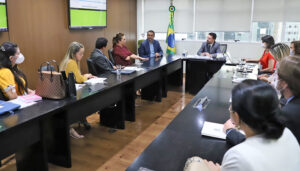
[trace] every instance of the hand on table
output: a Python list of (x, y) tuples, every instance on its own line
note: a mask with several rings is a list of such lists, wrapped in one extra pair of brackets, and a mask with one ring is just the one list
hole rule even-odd
[(224, 124), (223, 130), (226, 134), (226, 130), (230, 129), (235, 128), (235, 126), (232, 122), (231, 119), (228, 119)]
[(155, 53), (155, 57), (157, 57), (157, 58), (161, 56), (159, 53)]
[(221, 168), (219, 164), (217, 162), (216, 164), (211, 161), (203, 160), (203, 161), (206, 165), (210, 171), (220, 171)]

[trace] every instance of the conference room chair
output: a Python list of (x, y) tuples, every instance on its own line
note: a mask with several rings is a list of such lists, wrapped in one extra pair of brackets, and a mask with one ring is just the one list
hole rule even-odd
[[(0, 100), (5, 101), (9, 100), (7, 99), (1, 89), (0, 91)], [(0, 164), (1, 166), (1, 162), (0, 160)]]
[(227, 51), (227, 44), (220, 44), (220, 47), (221, 53), (226, 53)]
[(91, 73), (93, 75), (97, 75), (97, 72), (94, 64), (92, 60), (91, 59), (87, 59), (87, 64), (89, 73)]
[(113, 56), (113, 49), (109, 49), (108, 51), (109, 59), (113, 64), (114, 66), (115, 64), (115, 62)]

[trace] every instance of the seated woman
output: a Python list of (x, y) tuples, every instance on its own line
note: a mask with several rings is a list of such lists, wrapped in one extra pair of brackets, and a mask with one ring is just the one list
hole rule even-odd
[(263, 73), (273, 73), (273, 71), (276, 65), (276, 61), (272, 55), (271, 55), (269, 51), (270, 49), (274, 44), (274, 42), (275, 42), (273, 37), (269, 35), (267, 35), (261, 38), (262, 42), (262, 47), (265, 49), (263, 54), (261, 58), (257, 59), (245, 59), (246, 62), (254, 62), (258, 63), (259, 62), (261, 66), (261, 68), (260, 72)]
[[(84, 52), (84, 46), (81, 44), (77, 42), (72, 42), (69, 46), (69, 47), (65, 56), (63, 60), (60, 65), (60, 71), (65, 71), (67, 77), (70, 72), (73, 72), (75, 77), (76, 83), (82, 83), (88, 79), (96, 77), (91, 74), (86, 74), (82, 75), (80, 69), (80, 61), (82, 60)], [(83, 135), (79, 135), (72, 127), (70, 130), (70, 132), (71, 136), (75, 138), (81, 138), (85, 137)], [(86, 120), (87, 119), (83, 119), (83, 123), (86, 129), (90, 129), (91, 126), (89, 124)]]
[(277, 81), (277, 72), (279, 64), (280, 61), (285, 57), (289, 56), (290, 51), (289, 46), (283, 43), (278, 43), (271, 47), (270, 52), (271, 54), (277, 62), (276, 64), (275, 71), (272, 75), (267, 74), (263, 74), (258, 76), (259, 79), (270, 83), (273, 87), (276, 87)]
[(147, 61), (149, 59), (147, 58), (143, 58), (134, 54), (131, 52), (129, 50), (125, 45), (126, 43), (126, 38), (124, 34), (122, 33), (118, 33), (113, 39), (113, 54), (116, 65), (118, 65), (127, 66), (132, 64), (131, 59), (138, 59), (143, 61)]
[(300, 56), (300, 41), (292, 41), (290, 45), (290, 56), (295, 56), (293, 55), (297, 56)]
[(235, 86), (232, 91), (232, 103), (229, 109), (231, 119), (235, 125), (245, 132), (246, 140), (242, 143), (229, 149), (224, 156), (221, 166), (202, 160), (208, 168), (207, 170), (236, 171), (267, 171), (265, 170), (279, 171), (284, 170), (295, 171), (299, 171), (300, 155), (300, 147), (293, 133), (283, 124), (282, 115), (277, 103), (279, 103), (275, 89), (265, 82), (254, 80), (246, 80)]
[(17, 64), (19, 64), (24, 61), (18, 59), (20, 55), (20, 50), (17, 44), (10, 42), (6, 42), (1, 45), (0, 50), (0, 88), (5, 97), (5, 100), (10, 100), (18, 98), (16, 97), (22, 95), (23, 95), (27, 93), (34, 93), (34, 91), (30, 90), (28, 87), (27, 80), (25, 75), (22, 71), (18, 69)]

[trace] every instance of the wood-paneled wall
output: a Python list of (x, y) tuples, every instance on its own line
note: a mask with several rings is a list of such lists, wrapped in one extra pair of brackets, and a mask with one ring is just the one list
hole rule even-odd
[(7, 0), (8, 10), (9, 33), (5, 32), (0, 33), (0, 43), (7, 41), (11, 41), (17, 43), (25, 57), (25, 62), (19, 66), (28, 78), (30, 88), (35, 88), (37, 77), (37, 69), (42, 62), (47, 60), (54, 59), (60, 62), (64, 56), (69, 44), (73, 41), (77, 41), (81, 43), (85, 46), (85, 54), (81, 66), (82, 73), (86, 73), (88, 71), (86, 61), (95, 46), (95, 42), (98, 37), (106, 37), (109, 41), (108, 48), (112, 48), (112, 39), (115, 34), (119, 32), (122, 32), (126, 34), (127, 44), (128, 48), (134, 52), (136, 52), (136, 37), (137, 33), (136, 10), (136, 0), (107, 0), (107, 8), (108, 12), (107, 21), (107, 28), (95, 30), (74, 30), (70, 31), (68, 28), (68, 14), (67, 10), (68, 6), (68, 0)]

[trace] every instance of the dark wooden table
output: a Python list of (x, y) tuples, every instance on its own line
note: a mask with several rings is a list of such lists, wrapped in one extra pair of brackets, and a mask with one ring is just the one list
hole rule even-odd
[(193, 94), (197, 94), (211, 78), (215, 73), (219, 71), (219, 70), (223, 65), (226, 61), (226, 59), (224, 58), (211, 58), (210, 60), (202, 59), (184, 58), (184, 61), (186, 61), (186, 82), (185, 91), (190, 93)]
[[(77, 97), (71, 97), (61, 100), (44, 100), (30, 107), (16, 111), (15, 115), (6, 115), (0, 116), (0, 148), (0, 160), (16, 152), (17, 166), (17, 170), (48, 170), (48, 161), (55, 164), (66, 167), (71, 167), (71, 157), (69, 129), (69, 125), (75, 122), (79, 121), (83, 118), (108, 106), (116, 103), (120, 106), (120, 110), (119, 114), (116, 118), (116, 126), (121, 129), (125, 129), (125, 120), (135, 121), (134, 95), (136, 90), (146, 87), (158, 81), (162, 86), (165, 79), (166, 81), (168, 75), (173, 75), (175, 82), (180, 79), (182, 84), (182, 61), (171, 56), (158, 59), (152, 59), (140, 66), (145, 69), (129, 75), (122, 75), (118, 78), (115, 74), (109, 73), (103, 75), (108, 78), (106, 84), (91, 89), (86, 87), (79, 91)], [(163, 93), (167, 93), (166, 86)]]
[[(229, 101), (231, 94), (231, 90), (234, 85), (232, 82), (232, 74), (230, 66), (223, 66), (201, 90), (193, 99), (164, 130), (144, 151), (132, 164), (127, 170), (130, 171), (137, 171), (141, 167), (142, 167), (157, 171), (182, 171), (185, 163), (188, 158), (194, 156), (198, 156), (216, 162), (221, 163), (223, 156), (229, 147), (224, 140), (222, 140), (201, 136), (201, 132), (204, 121), (207, 121), (219, 123), (224, 123), (229, 117), (228, 106), (229, 108)], [(200, 98), (206, 97), (207, 96), (210, 100), (207, 108), (200, 112), (197, 108), (193, 108), (194, 103)]]
[[(134, 103), (136, 90), (141, 89), (147, 94), (154, 94), (157, 101), (161, 98), (167, 96), (167, 82), (177, 85), (182, 85), (182, 60), (171, 56), (156, 59), (153, 58), (141, 65), (144, 70), (128, 75), (122, 75), (118, 77), (114, 74), (110, 73), (106, 73), (102, 76), (107, 78), (106, 84), (90, 87), (87, 86), (77, 92), (77, 97), (71, 97), (61, 100), (44, 100), (30, 107), (16, 111), (14, 115), (4, 115), (0, 116), (0, 160), (16, 152), (17, 170), (37, 170), (39, 171), (48, 170), (48, 162), (66, 167), (72, 167), (71, 156), (71, 151), (69, 129), (69, 125), (78, 121), (93, 113), (112, 105), (117, 104), (119, 111), (113, 119), (114, 128), (125, 129), (125, 121), (135, 121), (135, 107)], [(176, 138), (183, 136), (180, 132), (177, 136), (175, 131), (170, 130)], [(153, 100), (151, 96), (144, 96), (145, 99)]]

